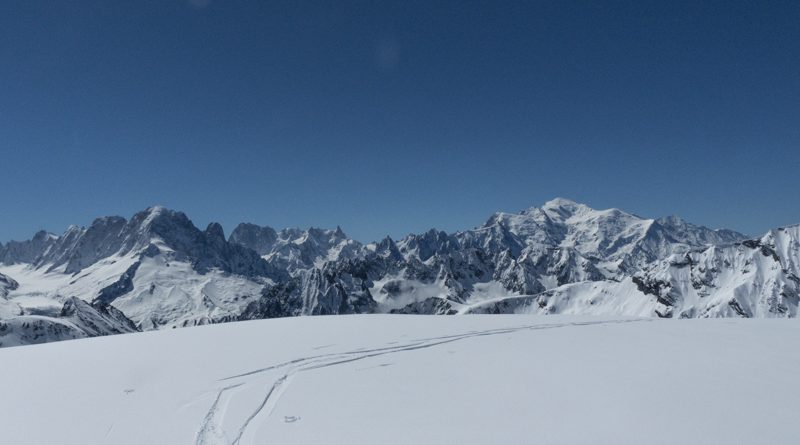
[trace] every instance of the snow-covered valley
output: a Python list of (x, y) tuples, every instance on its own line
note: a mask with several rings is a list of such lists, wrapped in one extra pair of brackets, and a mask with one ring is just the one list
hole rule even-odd
[(475, 315), (454, 317), (351, 315), (346, 316), (282, 318), (86, 339), (0, 350), (3, 373), (0, 388), (5, 408), (0, 419), (3, 443), (22, 445), (151, 444), (421, 444), (547, 443), (552, 444), (621, 444), (796, 443), (799, 390), (794, 377), (800, 364), (800, 352), (791, 347), (791, 339), (800, 338), (800, 325), (793, 320), (665, 320), (650, 318), (505, 315)]

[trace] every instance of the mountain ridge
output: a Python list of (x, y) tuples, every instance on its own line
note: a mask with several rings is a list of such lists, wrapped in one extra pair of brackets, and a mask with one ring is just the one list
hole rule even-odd
[(395, 240), (390, 237), (364, 244), (348, 237), (342, 229), (280, 229), (248, 223), (238, 224), (227, 238), (220, 224), (212, 222), (202, 231), (184, 213), (155, 205), (128, 218), (113, 216), (96, 218), (89, 227), (70, 226), (60, 237), (41, 231), (30, 240), (0, 245), (0, 273), (8, 279), (0, 283), (4, 313), (58, 317), (71, 297), (94, 304), (96, 308), (121, 312), (139, 331), (278, 316), (387, 312), (410, 313), (537, 313), (606, 314), (669, 317), (778, 316), (793, 317), (797, 315), (800, 254), (799, 235), (792, 226), (775, 229), (755, 240), (729, 229), (710, 229), (676, 217), (646, 218), (618, 209), (599, 210), (561, 197), (517, 213), (497, 212), (475, 228), (449, 233), (434, 229)]

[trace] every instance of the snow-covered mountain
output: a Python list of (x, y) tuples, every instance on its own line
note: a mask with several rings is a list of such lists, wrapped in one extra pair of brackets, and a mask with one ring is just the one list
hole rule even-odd
[(242, 223), (235, 228), (229, 239), (230, 243), (243, 246), (254, 250), (269, 263), (282, 270), (293, 272), (297, 270), (321, 266), (324, 262), (355, 257), (362, 248), (361, 244), (347, 237), (338, 226), (335, 231), (316, 228), (305, 230), (295, 228), (276, 231), (270, 227), (261, 227), (254, 224)]
[[(464, 311), (473, 305), (508, 297), (538, 295), (575, 283), (606, 283), (612, 285), (625, 280), (655, 261), (695, 250), (745, 240), (745, 236), (729, 230), (716, 231), (687, 223), (675, 217), (660, 220), (646, 219), (615, 209), (599, 211), (565, 199), (555, 199), (538, 208), (532, 208), (517, 214), (497, 213), (484, 224), (474, 229), (452, 234), (434, 230), (409, 236), (396, 242), (390, 238), (365, 246), (359, 255), (330, 261), (308, 273), (293, 276), (290, 281), (265, 292), (260, 302), (252, 305), (270, 309), (256, 312), (256, 317), (276, 316), (276, 307), (284, 308), (283, 315), (359, 312), (358, 307), (364, 307), (367, 293), (376, 304), (376, 310), (417, 313), (444, 313)], [(609, 313), (626, 312), (619, 307), (612, 306), (604, 308)], [(657, 301), (637, 290), (638, 299)], [(634, 315), (657, 315), (653, 308), (649, 314)], [(597, 310), (593, 306), (580, 310)]]
[(572, 283), (535, 295), (496, 299), (461, 310), (470, 313), (606, 314), (613, 313), (630, 315), (689, 318), (704, 317), (796, 317), (800, 298), (800, 271), (797, 264), (800, 259), (800, 225), (772, 230), (758, 240), (746, 240), (732, 244), (714, 245), (680, 254), (673, 254), (648, 264), (641, 269), (616, 281), (611, 280)]
[(138, 332), (138, 327), (120, 311), (114, 307), (96, 303), (90, 304), (76, 297), (71, 297), (64, 304), (60, 312), (54, 316), (30, 315), (13, 315), (4, 319), (0, 319), (0, 347), (21, 345), (116, 334)]
[(658, 297), (661, 305), (658, 310), (659, 316), (702, 317), (710, 316), (775, 317), (796, 317), (800, 295), (800, 225), (772, 230), (758, 240), (748, 240), (729, 246), (712, 246), (705, 250), (667, 258), (649, 266), (632, 278), (643, 291)]
[[(98, 218), (87, 228), (72, 226), (59, 236), (40, 231), (29, 241), (0, 244), (0, 318), (35, 316), (63, 323), (65, 306), (74, 296), (94, 310), (123, 315), (136, 329), (147, 330), (251, 319), (304, 315), (388, 312), (432, 314), (467, 313), (515, 313), (621, 315), (660, 317), (792, 317), (797, 316), (800, 254), (797, 226), (777, 229), (754, 241), (732, 230), (714, 230), (674, 218), (647, 219), (617, 209), (597, 210), (562, 198), (515, 214), (498, 212), (477, 228), (453, 233), (432, 230), (395, 240), (388, 238), (365, 245), (347, 237), (341, 229), (274, 229), (253, 224), (239, 224), (227, 240), (219, 223), (200, 230), (183, 213), (155, 206), (127, 219), (117, 216)], [(100, 333), (71, 323), (88, 336)]]
[[(274, 269), (254, 251), (226, 240), (219, 224), (210, 224), (204, 232), (194, 226), (185, 214), (160, 207), (153, 207), (134, 215), (129, 221), (119, 217), (98, 218), (87, 228), (71, 227), (60, 237), (38, 234), (29, 242), (8, 244), (3, 249), (5, 265), (2, 269), (7, 276), (21, 283), (5, 297), (7, 303), (15, 304), (23, 314), (49, 317), (62, 320), (65, 303), (73, 297), (92, 303), (93, 307), (108, 311), (120, 310), (141, 329), (201, 324), (240, 313), (244, 303), (259, 295), (260, 289), (272, 279), (287, 276), (284, 271)], [(81, 329), (91, 336), (91, 330)], [(7, 308), (4, 312), (15, 312)]]

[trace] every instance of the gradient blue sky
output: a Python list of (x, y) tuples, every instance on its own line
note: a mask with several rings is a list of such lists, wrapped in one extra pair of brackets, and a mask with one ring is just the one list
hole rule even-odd
[(60, 233), (69, 224), (88, 225), (95, 216), (114, 214), (126, 216), (156, 203), (185, 211), (199, 227), (217, 220), (229, 231), (241, 220), (274, 226), (337, 226), (362, 242), (436, 228), (452, 230), (477, 226), (498, 210), (517, 211), (562, 195), (598, 208), (617, 207), (645, 216), (680, 215), (693, 222), (757, 234), (775, 226), (800, 222), (800, 1), (586, 1), (408, 1), (386, 2), (344, 1), (99, 0), (69, 1), (6, 0), (0, 3), (0, 138), (1, 240), (28, 238), (39, 227)]

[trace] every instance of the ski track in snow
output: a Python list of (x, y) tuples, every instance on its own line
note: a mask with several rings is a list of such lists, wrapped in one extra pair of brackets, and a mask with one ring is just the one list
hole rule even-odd
[(242, 437), (250, 423), (260, 414), (262, 413), (269, 402), (272, 402), (267, 414), (271, 413), (274, 407), (277, 402), (277, 398), (273, 398), (273, 394), (274, 394), (281, 389), (290, 377), (292, 373), (288, 373), (283, 375), (274, 382), (265, 397), (257, 408), (245, 421), (238, 431), (236, 437), (232, 443), (232, 445), (238, 445), (240, 442)]
[(222, 436), (217, 423), (213, 421), (217, 415), (219, 404), (224, 394), (224, 393), (237, 387), (244, 385), (244, 383), (240, 383), (225, 387), (219, 390), (214, 401), (202, 422), (195, 441), (196, 445), (209, 445), (214, 443), (218, 443)]
[(240, 445), (254, 420), (261, 416), (269, 416), (276, 406), (282, 393), (286, 390), (292, 378), (295, 374), (401, 352), (409, 352), (438, 346), (472, 338), (513, 333), (524, 331), (570, 327), (653, 321), (649, 319), (628, 319), (601, 321), (527, 325), (511, 328), (505, 328), (477, 331), (469, 331), (465, 333), (412, 340), (404, 344), (396, 341), (388, 343), (395, 346), (369, 349), (363, 348), (344, 352), (323, 354), (299, 358), (219, 379), (219, 382), (240, 379), (247, 379), (240, 383), (221, 388), (203, 420), (197, 433), (195, 445), (208, 445), (222, 443), (225, 436), (222, 426), (226, 409), (220, 413), (219, 406), (224, 394), (232, 389), (249, 384), (259, 384), (263, 374), (273, 371), (286, 369), (277, 378), (267, 385), (268, 389), (258, 405), (236, 430), (236, 435), (229, 445)]

